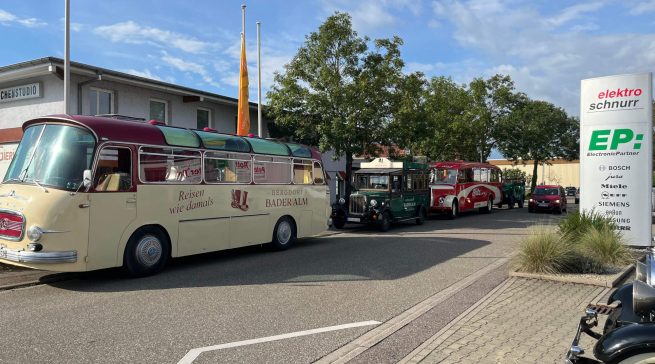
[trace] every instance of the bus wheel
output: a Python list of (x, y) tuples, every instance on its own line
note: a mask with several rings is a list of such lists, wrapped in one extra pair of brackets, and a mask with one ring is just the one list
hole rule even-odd
[(454, 219), (458, 216), (459, 212), (458, 209), (458, 205), (456, 201), (453, 201), (451, 208), (451, 211), (449, 217), (450, 219)]
[(524, 199), (522, 198), (520, 198), (518, 202), (518, 207), (522, 209), (524, 206)]
[(385, 232), (386, 232), (390, 229), (391, 223), (391, 217), (389, 212), (388, 211), (384, 211), (382, 215), (382, 219), (380, 225), (380, 231)]
[(141, 277), (154, 274), (162, 270), (168, 261), (170, 254), (170, 244), (166, 236), (162, 233), (160, 229), (153, 227), (143, 227), (135, 232), (130, 238), (127, 244), (124, 254), (124, 267), (130, 276), (137, 277)]
[(513, 209), (515, 204), (515, 201), (513, 196), (510, 196), (508, 204), (508, 209)]
[(419, 207), (417, 216), (416, 220), (416, 224), (419, 225), (423, 225), (425, 221), (426, 217), (426, 210), (422, 207), (423, 206)]
[(277, 250), (285, 250), (292, 245), (295, 240), (296, 236), (295, 226), (291, 219), (286, 216), (282, 216), (277, 222), (274, 229), (273, 234), (272, 243), (273, 247)]
[(480, 212), (483, 213), (487, 213), (487, 214), (491, 212), (493, 204), (491, 199), (489, 199), (486, 206), (479, 209)]

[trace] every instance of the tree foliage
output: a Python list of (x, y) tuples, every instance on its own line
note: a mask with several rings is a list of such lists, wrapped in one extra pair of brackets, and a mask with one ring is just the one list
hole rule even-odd
[(410, 112), (400, 115), (391, 124), (392, 140), (403, 147), (407, 146), (417, 154), (423, 154), (434, 160), (460, 159), (486, 161), (495, 145), (494, 131), (499, 120), (510, 112), (519, 95), (514, 92), (514, 85), (509, 76), (496, 75), (486, 80), (479, 78), (474, 79), (468, 86), (455, 83), (452, 79), (444, 77), (435, 77), (428, 81), (424, 81), (421, 75), (416, 75), (412, 86), (414, 109)]
[(318, 145), (321, 150), (334, 150), (335, 155), (345, 155), (347, 179), (351, 179), (353, 155), (377, 155), (380, 146), (388, 144), (387, 127), (397, 110), (403, 96), (397, 92), (404, 85), (403, 62), (400, 56), (401, 38), (375, 40), (373, 50), (368, 47), (369, 39), (360, 37), (352, 28), (351, 17), (344, 13), (334, 13), (314, 32), (310, 33), (290, 63), (285, 66), (284, 73), (276, 73), (274, 84), (267, 96), (270, 102), (269, 112), (283, 128), (293, 132), (293, 138), (298, 141)]
[[(338, 12), (331, 16), (314, 32), (307, 35), (305, 41), (283, 72), (276, 73), (273, 85), (267, 95), (269, 101), (268, 116), (277, 120), (270, 133), (276, 137), (284, 136), (298, 142), (317, 146), (323, 151), (329, 150), (346, 158), (346, 178), (351, 181), (353, 155), (377, 156), (382, 147), (409, 148), (413, 155), (425, 155), (431, 160), (447, 160), (458, 159), (486, 161), (495, 147), (509, 159), (515, 161), (534, 160), (535, 170), (532, 176), (533, 189), (537, 179), (536, 166), (557, 158), (575, 159), (578, 153), (579, 125), (577, 119), (569, 118), (563, 110), (547, 102), (530, 100), (526, 95), (515, 91), (514, 83), (508, 75), (496, 75), (487, 79), (475, 78), (468, 84), (458, 84), (448, 77), (434, 77), (428, 80), (420, 73), (404, 74), (400, 48), (404, 42), (398, 37), (374, 40), (359, 36), (352, 28), (351, 16)], [(350, 194), (350, 186), (346, 183), (346, 195)]]
[(532, 160), (534, 164), (531, 185), (531, 191), (535, 188), (537, 180), (537, 166), (558, 158), (572, 160), (578, 158), (579, 124), (577, 119), (568, 117), (565, 111), (548, 102), (531, 100), (526, 97), (522, 97), (513, 110), (499, 121), (496, 131), (496, 138), (500, 150), (507, 159), (517, 162)]

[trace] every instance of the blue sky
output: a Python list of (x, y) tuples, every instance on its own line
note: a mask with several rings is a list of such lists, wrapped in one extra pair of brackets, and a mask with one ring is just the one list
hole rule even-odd
[[(458, 1), (444, 0), (313, 0), (293, 1), (272, 0), (174, 1), (170, 0), (112, 1), (71, 0), (72, 35), (71, 60), (192, 87), (233, 97), (237, 96), (239, 53), (239, 35), (241, 31), (241, 3), (247, 4), (246, 33), (252, 101), (256, 101), (256, 21), (262, 21), (262, 79), (264, 94), (273, 81), (273, 74), (292, 58), (308, 33), (314, 31), (335, 10), (351, 13), (356, 31), (373, 39), (399, 35), (405, 42), (401, 52), (408, 72), (420, 70), (428, 76), (447, 76), (459, 83), (468, 83), (475, 77), (488, 77), (496, 73), (510, 74), (519, 89), (535, 99), (546, 100), (564, 108), (572, 115), (579, 115), (579, 87), (581, 79), (620, 73), (651, 72), (655, 66), (655, 1), (550, 1), (490, 0)], [(63, 0), (3, 0), (0, 4), (0, 66), (48, 56), (63, 57)]]

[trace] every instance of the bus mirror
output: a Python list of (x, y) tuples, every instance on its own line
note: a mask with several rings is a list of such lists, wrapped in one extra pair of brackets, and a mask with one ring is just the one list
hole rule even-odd
[(83, 171), (83, 186), (87, 189), (89, 189), (91, 187), (92, 181), (92, 177), (91, 170), (87, 169)]

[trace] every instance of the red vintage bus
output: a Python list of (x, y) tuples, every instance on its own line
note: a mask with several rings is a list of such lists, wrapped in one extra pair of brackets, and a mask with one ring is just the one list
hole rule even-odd
[(436, 162), (431, 165), (430, 183), (431, 191), (430, 212), (449, 213), (450, 218), (455, 218), (461, 212), (477, 208), (480, 212), (487, 213), (491, 212), (492, 207), (503, 200), (502, 192), (501, 171), (498, 167), (485, 163), (457, 161), (458, 162)]

